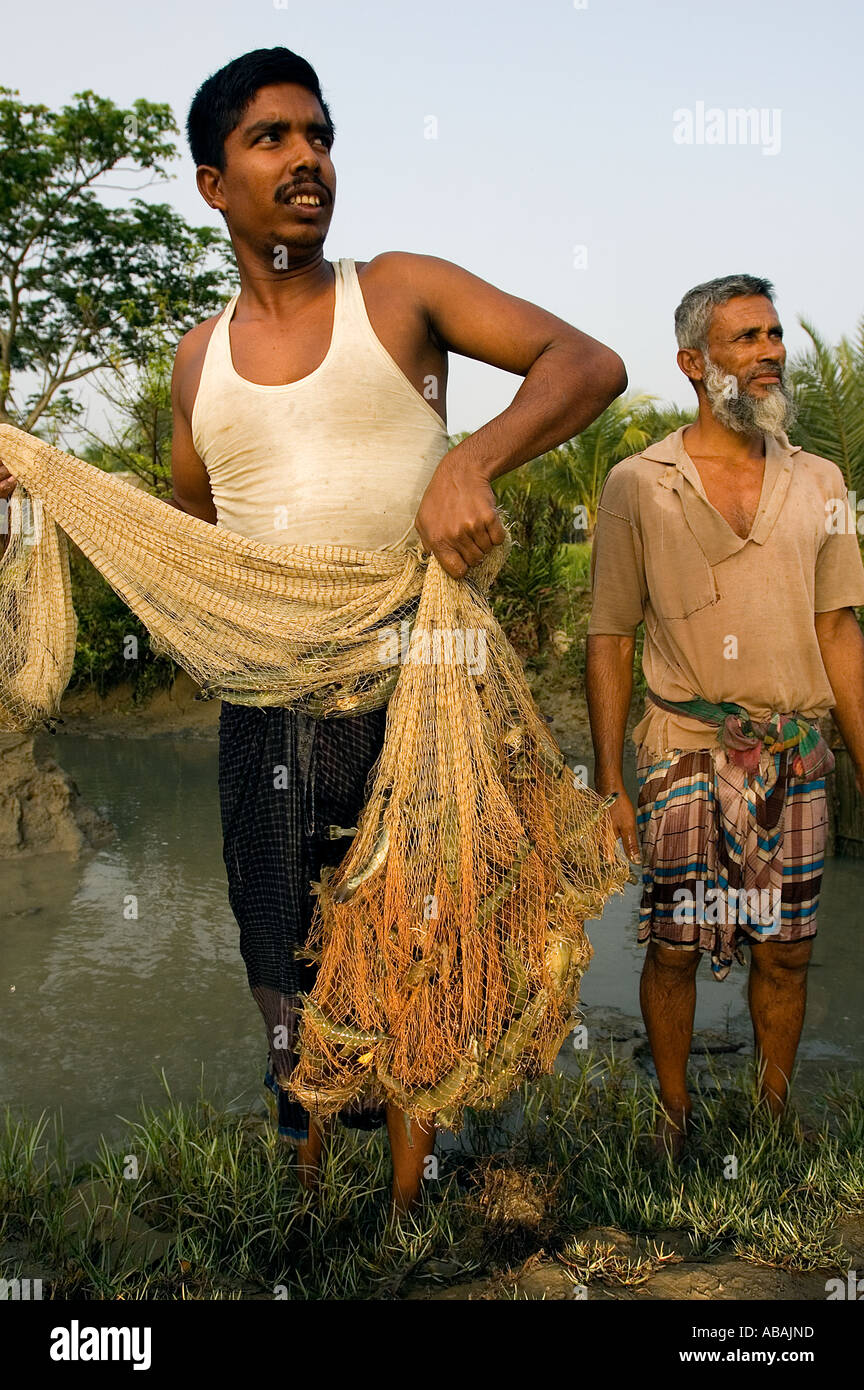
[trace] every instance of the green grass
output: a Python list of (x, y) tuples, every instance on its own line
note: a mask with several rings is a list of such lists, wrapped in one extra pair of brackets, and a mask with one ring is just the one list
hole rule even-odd
[[(385, 1221), (390, 1167), (383, 1132), (362, 1136), (337, 1126), (318, 1204), (297, 1186), (291, 1152), (278, 1140), (271, 1120), (217, 1112), (206, 1100), (143, 1110), (123, 1146), (102, 1148), (95, 1163), (74, 1170), (65, 1159), (61, 1137), (46, 1126), (8, 1120), (0, 1141), (0, 1242), (28, 1242), (28, 1257), (53, 1271), (52, 1298), (121, 1299), (385, 1299), (397, 1297), (426, 1258), (457, 1260), (459, 1280), (496, 1274), (542, 1248), (549, 1257), (568, 1250), (588, 1225), (611, 1225), (638, 1236), (674, 1229), (688, 1234), (694, 1252), (707, 1259), (721, 1252), (791, 1270), (846, 1267), (831, 1232), (842, 1215), (861, 1209), (864, 1190), (864, 1076), (827, 1087), (816, 1132), (805, 1135), (793, 1112), (778, 1128), (752, 1108), (753, 1076), (725, 1077), (723, 1091), (697, 1092), (691, 1151), (680, 1172), (650, 1157), (654, 1093), (629, 1064), (589, 1055), (576, 1077), (556, 1075), (524, 1088), (507, 1112), (471, 1117), (459, 1150), (442, 1156), (437, 1181), (428, 1182), (419, 1215), (394, 1229)], [(544, 1220), (535, 1229), (493, 1216), (484, 1195), (505, 1170), (519, 1184), (552, 1193)], [(71, 1231), (63, 1216), (76, 1183), (99, 1182), (103, 1213)], [(162, 1259), (150, 1264), (140, 1257), (142, 1234), (117, 1235), (132, 1216), (144, 1232), (161, 1232)], [(5, 1278), (28, 1276), (28, 1260), (6, 1260)], [(123, 1176), (128, 1154), (138, 1157), (138, 1180)], [(738, 1178), (725, 1178), (729, 1154), (738, 1158)]]
[(562, 571), (563, 577), (568, 584), (579, 587), (588, 587), (590, 580), (589, 572), (590, 568), (591, 548), (591, 542), (564, 543), (559, 548), (563, 558)]

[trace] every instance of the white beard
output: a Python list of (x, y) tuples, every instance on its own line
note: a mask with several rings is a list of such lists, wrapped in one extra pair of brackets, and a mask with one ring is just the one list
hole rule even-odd
[(796, 418), (797, 410), (792, 394), (781, 378), (779, 385), (770, 387), (768, 394), (763, 397), (756, 397), (746, 391), (740, 393), (737, 378), (732, 374), (725, 374), (708, 355), (704, 352), (704, 383), (712, 413), (719, 424), (737, 432), (746, 433), (758, 432), (775, 435), (788, 431)]

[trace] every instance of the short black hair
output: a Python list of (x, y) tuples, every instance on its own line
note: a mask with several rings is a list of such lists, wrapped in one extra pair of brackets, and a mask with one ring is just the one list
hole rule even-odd
[(319, 101), (332, 137), (335, 137), (335, 128), (316, 73), (305, 59), (287, 48), (280, 46), (251, 51), (231, 61), (206, 79), (199, 88), (190, 106), (186, 124), (187, 139), (195, 166), (208, 165), (223, 171), (225, 167), (225, 139), (236, 127), (260, 88), (279, 83), (292, 83), (307, 88)]

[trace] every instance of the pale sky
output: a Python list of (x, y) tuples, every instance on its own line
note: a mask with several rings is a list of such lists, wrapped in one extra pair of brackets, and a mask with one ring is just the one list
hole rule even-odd
[[(431, 254), (455, 261), (502, 288), (536, 302), (616, 348), (627, 364), (631, 386), (690, 405), (693, 393), (676, 367), (672, 315), (679, 298), (693, 283), (722, 274), (746, 271), (773, 279), (790, 349), (805, 344), (796, 318), (802, 313), (832, 340), (853, 330), (864, 309), (859, 263), (862, 232), (860, 59), (864, 22), (853, 0), (704, 3), (700, 0), (443, 0), (427, 4), (382, 0), (284, 0), (147, 0), (146, 4), (118, 5), (115, 0), (46, 1), (6, 9), (0, 83), (55, 107), (87, 87), (127, 107), (138, 97), (170, 103), (181, 131), (196, 86), (223, 63), (253, 48), (283, 44), (305, 56), (317, 70), (336, 124), (337, 206), (324, 254), (365, 259), (390, 248)], [(516, 377), (454, 357), (448, 411), (451, 432), (476, 428), (506, 405), (520, 384)], [(222, 223), (198, 196), (185, 143), (174, 181), (147, 192), (197, 224)], [(736, 108), (753, 108), (760, 115), (750, 143), (719, 143)], [(438, 138), (426, 138), (434, 116)]]

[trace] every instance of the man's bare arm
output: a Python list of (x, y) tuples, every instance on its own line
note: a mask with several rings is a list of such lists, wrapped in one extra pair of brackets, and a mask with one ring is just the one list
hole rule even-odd
[[(185, 336), (178, 345), (172, 378), (172, 415), (173, 419), (172, 460), (173, 498), (164, 500), (173, 506), (214, 525), (218, 519), (205, 466), (195, 451), (190, 424), (191, 405), (199, 378), (202, 349), (206, 344), (199, 333), (202, 326)], [(16, 486), (16, 480), (6, 467), (0, 462), (0, 500), (10, 498)], [(8, 538), (0, 533), (0, 557), (4, 553)]]
[(538, 306), (504, 292), (455, 265), (435, 257), (399, 255), (399, 273), (407, 278), (427, 317), (431, 335), (445, 349), (525, 377), (510, 406), (445, 455), (425, 495), (415, 523), (423, 542), (457, 578), (504, 537), (495, 510), (490, 481), (583, 431), (627, 386), (626, 370), (619, 356), (605, 345)]
[(458, 446), (461, 467), (472, 466), (488, 479), (496, 478), (577, 434), (591, 423), (628, 385), (622, 358), (608, 347), (541, 307), (505, 292), (456, 265), (433, 257), (415, 256), (411, 272), (434, 335), (446, 349), (525, 377), (511, 405)]
[(200, 355), (195, 339), (190, 333), (178, 345), (172, 378), (172, 408), (173, 424), (172, 447), (172, 471), (173, 495), (170, 505), (215, 525), (217, 514), (206, 468), (195, 450), (191, 427), (191, 406), (200, 373), (200, 366), (195, 370), (196, 362)]
[(832, 714), (856, 769), (856, 783), (859, 791), (864, 796), (864, 637), (851, 607), (815, 614), (815, 626), (823, 662), (835, 699)]
[(638, 860), (640, 856), (635, 810), (625, 788), (623, 773), (623, 752), (627, 721), (632, 697), (636, 636), (592, 634), (586, 640), (586, 690), (590, 725), (595, 756), (594, 788), (603, 796), (617, 792), (617, 800), (612, 811), (612, 821), (626, 851), (631, 860)]

